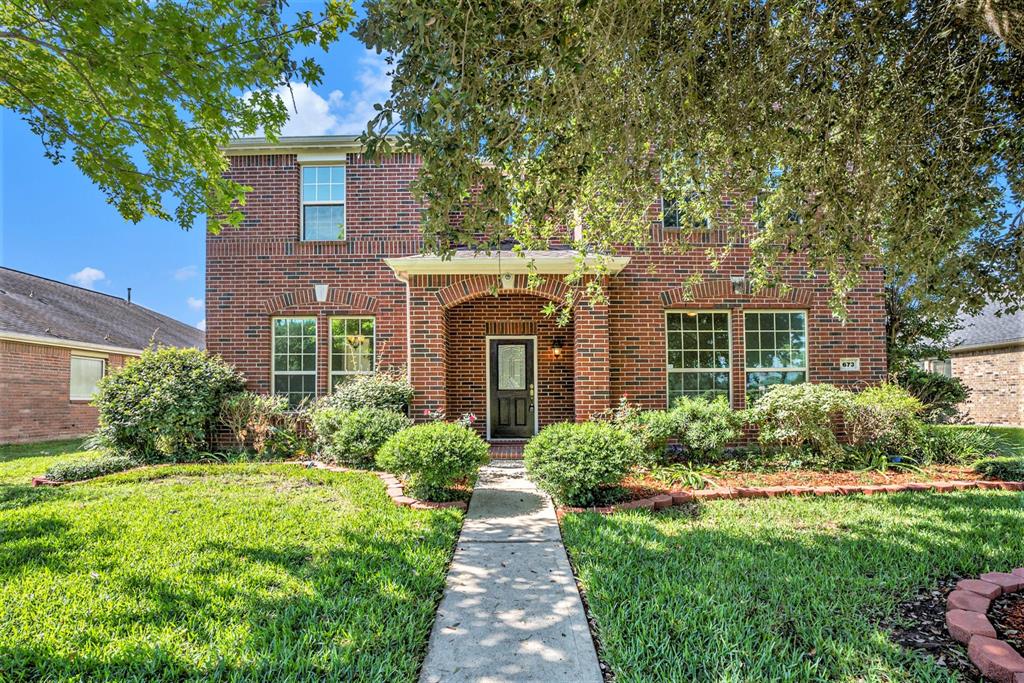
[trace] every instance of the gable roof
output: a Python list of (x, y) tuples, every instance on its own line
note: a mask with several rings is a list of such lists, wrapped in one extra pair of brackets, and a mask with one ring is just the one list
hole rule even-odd
[(147, 348), (153, 340), (162, 345), (203, 348), (206, 333), (189, 325), (120, 298), (0, 266), (0, 332), (40, 338), (51, 338), (56, 342), (74, 342), (136, 350)]
[(949, 342), (951, 349), (1010, 344), (1017, 342), (1024, 342), (1024, 310), (1011, 314), (998, 315), (999, 308), (997, 304), (989, 303), (978, 314), (970, 316), (961, 316), (959, 322), (964, 327), (950, 335)]

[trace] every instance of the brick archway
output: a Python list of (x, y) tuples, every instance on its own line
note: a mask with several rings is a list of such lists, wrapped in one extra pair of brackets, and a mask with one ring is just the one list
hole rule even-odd
[(480, 297), (493, 295), (495, 291), (502, 293), (532, 295), (562, 304), (569, 293), (569, 287), (559, 278), (548, 278), (536, 287), (530, 287), (527, 275), (519, 274), (514, 276), (513, 287), (502, 287), (497, 276), (487, 275), (477, 275), (465, 278), (440, 289), (436, 293), (437, 300), (445, 310)]
[(755, 294), (743, 293), (734, 293), (730, 279), (719, 279), (706, 280), (692, 287), (680, 287), (660, 292), (660, 299), (665, 307), (690, 304), (704, 300), (745, 302), (755, 300), (761, 302), (766, 300), (805, 306), (809, 306), (813, 302), (814, 294), (813, 290), (807, 288), (793, 287), (785, 291), (779, 287), (766, 288)]
[(279, 294), (264, 301), (263, 308), (265, 313), (274, 314), (295, 306), (322, 306), (333, 305), (360, 312), (377, 312), (377, 298), (363, 293), (329, 286), (326, 302), (316, 302), (315, 291), (311, 285)]

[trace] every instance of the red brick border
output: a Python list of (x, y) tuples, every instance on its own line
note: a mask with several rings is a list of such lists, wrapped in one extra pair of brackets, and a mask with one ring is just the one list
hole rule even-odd
[(1016, 592), (1024, 589), (1024, 568), (1016, 568), (1011, 573), (995, 572), (984, 573), (977, 579), (961, 580), (947, 598), (946, 624), (951, 637), (967, 646), (969, 658), (987, 679), (1000, 683), (1024, 683), (1024, 657), (1006, 642), (999, 639), (987, 615), (992, 599), (1004, 594)]
[[(291, 460), (286, 462), (298, 465), (331, 471), (340, 472), (367, 473), (376, 475), (384, 484), (388, 495), (395, 504), (399, 506), (417, 509), (438, 509), (455, 508), (465, 511), (469, 508), (465, 501), (434, 502), (417, 499), (405, 495), (404, 488), (399, 479), (392, 474), (376, 471), (352, 469), (316, 461), (299, 461)], [(69, 482), (50, 480), (44, 477), (34, 477), (31, 482), (33, 487), (44, 486), (55, 487), (86, 482), (100, 477)]]
[[(678, 491), (609, 506), (595, 507), (581, 507), (565, 506), (560, 508), (560, 512), (594, 512), (605, 514), (634, 509), (656, 510), (703, 500), (717, 500), (739, 498), (763, 498), (802, 495), (845, 495), (856, 494), (871, 495), (909, 491), (931, 491), (943, 493), (971, 489), (994, 489), (1010, 491), (1024, 491), (1024, 482), (1014, 482), (982, 480), (958, 481), (918, 482), (906, 484), (842, 486), (827, 486), (723, 487)], [(1024, 683), (1023, 679), (1013, 683)]]

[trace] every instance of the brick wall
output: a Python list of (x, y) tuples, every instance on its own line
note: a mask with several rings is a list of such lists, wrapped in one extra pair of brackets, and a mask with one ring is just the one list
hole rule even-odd
[(1008, 347), (959, 352), (952, 355), (952, 374), (960, 378), (971, 390), (968, 400), (962, 405), (971, 421), (978, 424), (1024, 426), (1024, 346)]
[[(4, 341), (0, 341), (0, 417), (0, 443), (21, 443), (83, 436), (93, 431), (97, 424), (97, 410), (86, 401), (71, 401), (70, 396), (70, 366), (72, 350), (62, 347)], [(107, 371), (122, 366), (126, 357), (110, 353), (107, 357)]]
[[(328, 390), (328, 318), (333, 315), (372, 315), (377, 319), (378, 367), (409, 367), (416, 392), (413, 411), (440, 410), (452, 416), (470, 409), (482, 418), (479, 362), (466, 353), (463, 325), (477, 325), (503, 313), (485, 301), (498, 280), (492, 276), (423, 275), (410, 277), (407, 313), (406, 287), (383, 262), (384, 257), (419, 254), (418, 209), (407, 189), (419, 166), (416, 158), (401, 154), (378, 164), (350, 154), (347, 163), (347, 235), (344, 241), (304, 242), (299, 239), (299, 164), (292, 154), (233, 157), (230, 177), (255, 188), (244, 208), (246, 218), (241, 227), (207, 239), (207, 347), (240, 368), (255, 391), (270, 391), (270, 319), (277, 315), (312, 315), (318, 318), (318, 392)], [(566, 332), (564, 363), (572, 359), (575, 395), (574, 410), (563, 415), (583, 419), (625, 395), (651, 408), (667, 405), (665, 310), (728, 309), (732, 328), (732, 401), (739, 407), (745, 399), (743, 312), (764, 309), (805, 310), (808, 315), (809, 378), (855, 388), (882, 380), (886, 369), (881, 271), (866, 271), (863, 284), (850, 296), (848, 321), (836, 320), (828, 306), (829, 286), (823, 275), (809, 276), (801, 259), (788, 266), (784, 279), (793, 289), (734, 295), (729, 276), (745, 274), (751, 253), (739, 244), (714, 271), (704, 250), (727, 238), (722, 230), (709, 231), (700, 245), (684, 253), (666, 253), (661, 246), (677, 246), (678, 235), (657, 225), (657, 207), (652, 207), (652, 245), (644, 250), (624, 249), (633, 260), (623, 272), (607, 281), (608, 304), (603, 309), (577, 308), (573, 333)], [(524, 298), (508, 297), (505, 319), (537, 322), (536, 313), (548, 300), (560, 301), (560, 276), (548, 276), (543, 291)], [(330, 285), (329, 301), (317, 304), (311, 295), (316, 282)], [(687, 301), (683, 284), (696, 272), (705, 276)], [(859, 372), (840, 372), (839, 358), (860, 358)], [(413, 330), (411, 348), (406, 347), (406, 314)]]

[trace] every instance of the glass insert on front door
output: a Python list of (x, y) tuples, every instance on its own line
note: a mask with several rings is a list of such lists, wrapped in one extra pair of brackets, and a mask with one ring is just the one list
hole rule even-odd
[(526, 346), (521, 344), (514, 345), (498, 345), (498, 390), (526, 390)]

